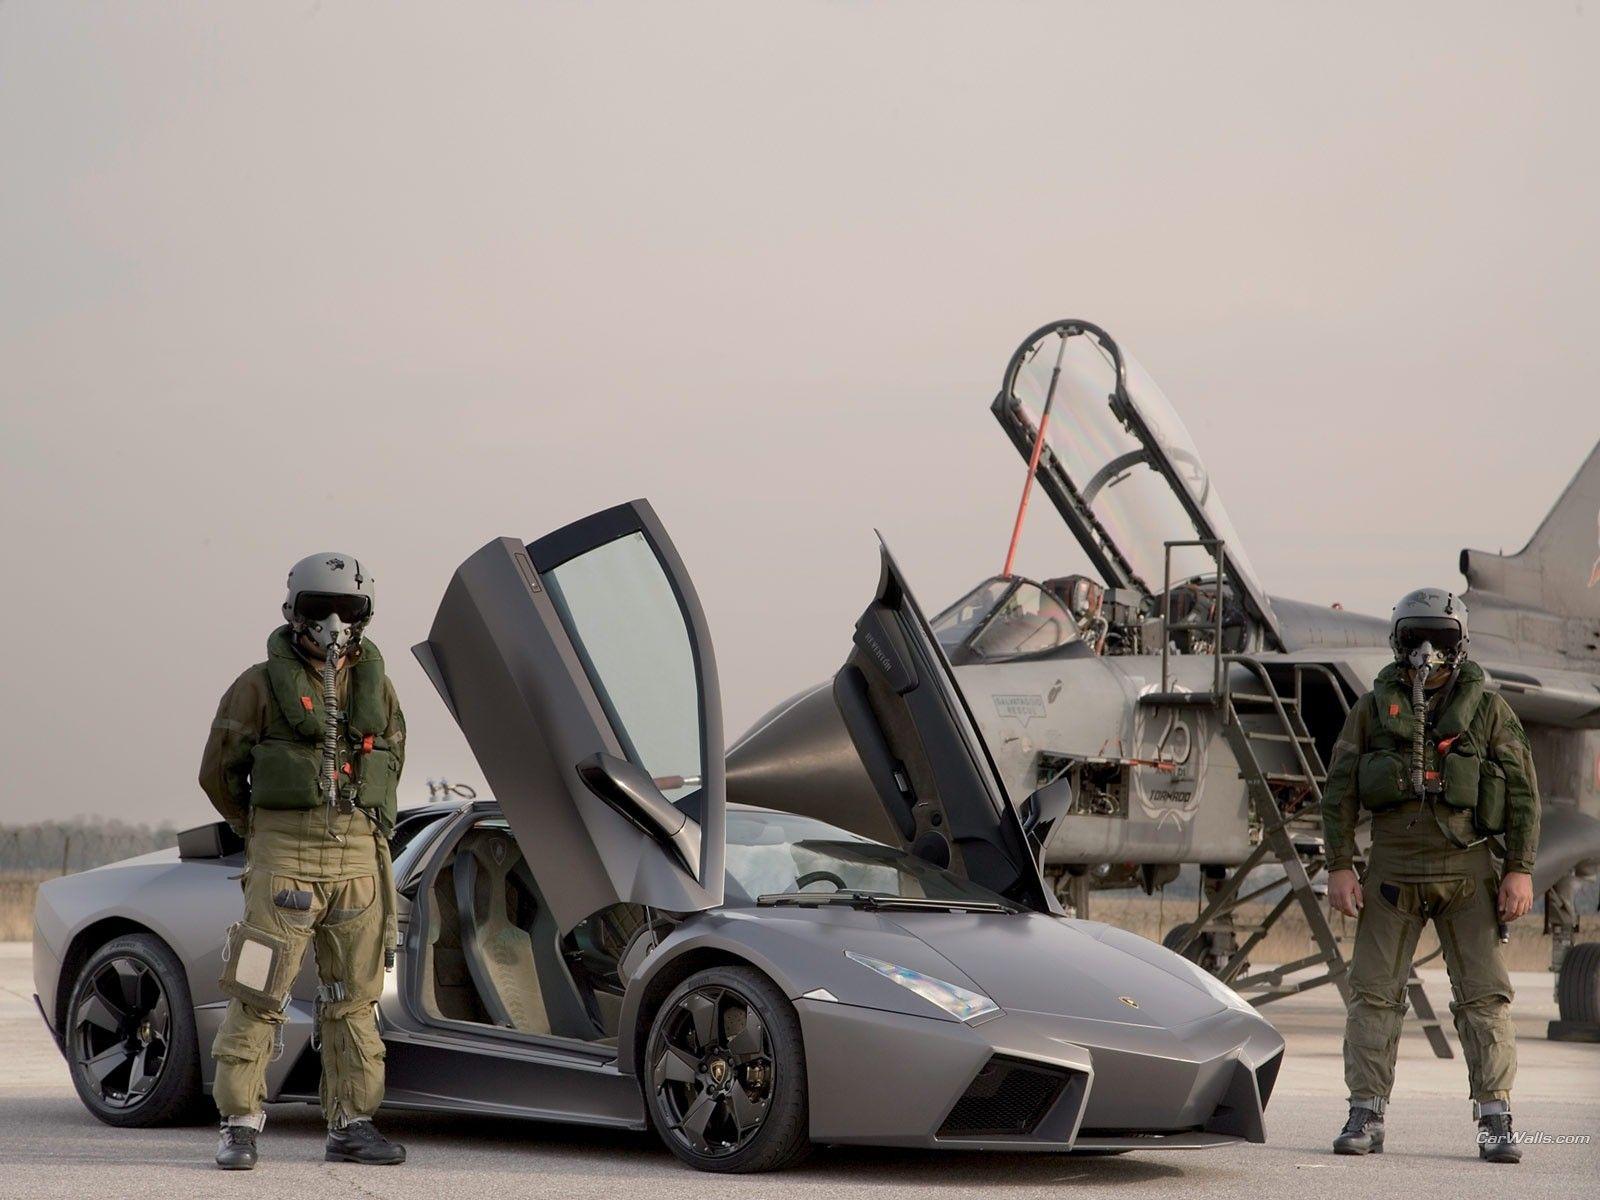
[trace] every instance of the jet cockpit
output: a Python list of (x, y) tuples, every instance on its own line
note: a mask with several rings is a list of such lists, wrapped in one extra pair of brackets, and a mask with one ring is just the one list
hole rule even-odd
[(1153, 379), (1101, 329), (1084, 321), (1063, 321), (1037, 329), (1014, 353), (991, 409), (1020, 453), (1036, 466), (1027, 476), (1049, 497), (1106, 583), (1100, 615), (1106, 632), (1095, 644), (1106, 653), (1140, 654), (1159, 650), (1157, 621), (1165, 607), (1174, 648), (1181, 652), (1215, 652), (1219, 592), (1223, 652), (1284, 649), (1277, 618), (1187, 429)]

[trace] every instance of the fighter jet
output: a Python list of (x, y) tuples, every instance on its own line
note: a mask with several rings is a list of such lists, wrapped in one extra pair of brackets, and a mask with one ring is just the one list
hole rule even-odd
[[(1029, 467), (1003, 572), (980, 582), (931, 621), (1013, 805), (1038, 820), (1041, 797), (1057, 796), (1065, 810), (1035, 829), (1045, 873), (1066, 909), (1085, 917), (1094, 890), (1163, 886), (1187, 863), (1201, 867), (1203, 909), (1165, 939), (1258, 1004), (1329, 982), (1347, 993), (1345, 953), (1320, 900), (1324, 861), (1319, 809), (1329, 759), (1346, 712), (1391, 659), (1386, 619), (1267, 594), (1190, 434), (1152, 379), (1101, 327), (1068, 319), (1037, 329), (1011, 355), (991, 411)], [(1460, 551), (1473, 655), (1528, 729), (1544, 796), (1543, 831), (1534, 886), (1544, 894), (1561, 1015), (1550, 1036), (1600, 1034), (1600, 945), (1574, 945), (1573, 880), (1600, 867), (1600, 560), (1592, 560), (1600, 511), (1600, 446), (1595, 448), (1526, 546), (1515, 555)], [(933, 780), (905, 767), (925, 756), (907, 752), (916, 732), (883, 717), (890, 709), (848, 664), (833, 677), (778, 705), (733, 745), (728, 758), (729, 796), (743, 802), (810, 813), (946, 864), (988, 848), (939, 823)], [(1056, 508), (1098, 574), (1032, 580), (1012, 572), (1017, 539), (1035, 488)], [(1276, 922), (1297, 904), (1311, 929), (1311, 953), (1298, 960), (1251, 972), (1249, 958)], [(1450, 1052), (1414, 973), (1411, 999), (1437, 1052)], [(1246, 925), (1235, 918), (1267, 905), (1267, 917)], [(854, 655), (872, 652), (858, 625)], [(1418, 581), (1393, 580), (1397, 596)]]

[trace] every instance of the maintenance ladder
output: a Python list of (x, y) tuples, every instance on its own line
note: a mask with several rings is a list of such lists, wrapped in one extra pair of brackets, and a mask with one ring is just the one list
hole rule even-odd
[[(1324, 663), (1281, 663), (1278, 670), (1292, 672), (1293, 694), (1282, 695), (1267, 667), (1256, 656), (1223, 653), (1223, 541), (1216, 539), (1167, 542), (1162, 618), (1162, 681), (1160, 691), (1141, 696), (1140, 704), (1153, 710), (1203, 707), (1217, 711), (1246, 787), (1260, 838), (1248, 857), (1213, 887), (1207, 880), (1208, 902), (1172, 949), (1187, 955), (1206, 939), (1232, 948), (1216, 975), (1258, 1005), (1332, 982), (1347, 1005), (1351, 999), (1346, 956), (1311, 880), (1326, 866), (1321, 834), (1321, 804), (1328, 770), (1303, 717), (1307, 677), (1322, 675), (1347, 714), (1350, 706), (1340, 681)], [(1173, 692), (1170, 679), (1172, 549), (1199, 545), (1211, 552), (1217, 565), (1212, 650), (1216, 662), (1210, 692)], [(1317, 949), (1301, 959), (1246, 975), (1248, 956), (1289, 908), (1298, 903)], [(1437, 1057), (1452, 1058), (1452, 1050), (1413, 963), (1406, 988), (1412, 1009)], [(1238, 909), (1281, 888), (1288, 887), (1261, 921), (1242, 925), (1232, 918)], [(1250, 873), (1271, 860), (1284, 875), (1247, 892), (1240, 892)], [(1288, 977), (1317, 966), (1323, 972), (1296, 980)]]

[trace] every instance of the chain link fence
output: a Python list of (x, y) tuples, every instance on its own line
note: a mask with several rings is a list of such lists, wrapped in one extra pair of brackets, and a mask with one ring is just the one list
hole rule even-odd
[(0, 825), (0, 940), (22, 940), (31, 937), (34, 900), (38, 885), (45, 880), (173, 846), (177, 839), (177, 828), (171, 825), (133, 825), (117, 821), (43, 822), (25, 825)]
[(131, 825), (119, 821), (81, 820), (69, 822), (44, 822), (14, 826), (0, 825), (0, 873), (48, 871), (57, 874), (66, 874), (176, 845), (178, 830), (172, 825)]

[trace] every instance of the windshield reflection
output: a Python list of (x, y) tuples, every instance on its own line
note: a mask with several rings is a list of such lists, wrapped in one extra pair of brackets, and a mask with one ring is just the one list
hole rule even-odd
[(1079, 641), (1081, 634), (1078, 622), (1057, 596), (1028, 579), (996, 577), (985, 582), (937, 616), (930, 624), (938, 641), (955, 664), (974, 659), (993, 661), (1038, 655), (1055, 651)]
[(805, 892), (863, 892), (887, 897), (992, 903), (1015, 911), (1014, 903), (964, 878), (899, 849), (858, 836), (815, 819), (787, 813), (729, 805), (727, 816), (725, 903), (731, 906), (753, 906), (760, 896)]

